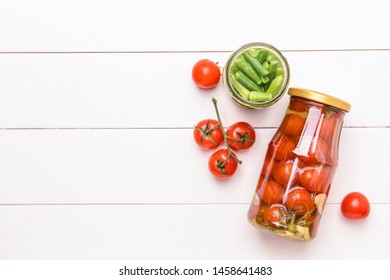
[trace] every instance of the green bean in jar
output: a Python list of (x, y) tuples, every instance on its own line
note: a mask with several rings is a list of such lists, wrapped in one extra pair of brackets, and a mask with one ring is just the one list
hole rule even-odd
[(248, 108), (263, 108), (271, 105), (278, 101), (283, 95), (287, 87), (289, 80), (289, 67), (287, 61), (280, 52), (274, 47), (265, 43), (251, 43), (241, 47), (237, 51), (233, 52), (224, 68), (223, 77), (226, 90), (235, 103)]

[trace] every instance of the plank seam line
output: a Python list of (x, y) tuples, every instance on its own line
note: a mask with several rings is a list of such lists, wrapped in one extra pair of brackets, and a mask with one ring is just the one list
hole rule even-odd
[[(16, 128), (10, 127), (4, 127), (0, 129), (1, 130), (44, 130), (192, 130), (194, 127), (79, 127), (81, 128), (73, 127), (56, 127), (58, 128), (32, 127), (31, 128), (25, 127)], [(379, 126), (372, 125), (366, 126), (352, 125), (350, 126), (345, 126), (342, 128), (351, 129), (361, 128), (366, 129), (386, 129), (390, 128), (390, 125), (377, 125)], [(261, 127), (255, 126), (254, 129), (276, 129), (279, 127), (273, 126), (267, 126)]]
[[(0, 207), (17, 206), (219, 206), (238, 205), (249, 206), (250, 202), (246, 203), (6, 203), (0, 204)], [(371, 205), (390, 205), (390, 203), (379, 203), (371, 202)], [(340, 205), (340, 203), (334, 202), (330, 202), (326, 205)]]
[[(234, 51), (232, 50), (151, 50), (147, 51), (136, 50), (132, 51), (1, 51), (0, 55), (10, 55), (27, 54), (31, 55), (50, 54), (177, 54), (208, 53), (229, 53)], [(390, 51), (390, 48), (361, 48), (359, 49), (285, 49), (281, 49), (281, 52), (375, 52)]]

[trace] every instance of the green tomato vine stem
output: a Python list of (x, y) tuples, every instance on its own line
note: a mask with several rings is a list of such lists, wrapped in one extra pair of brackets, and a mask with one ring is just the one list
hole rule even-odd
[(223, 126), (219, 112), (216, 98), (212, 97), (213, 104), (215, 109), (219, 125), (223, 134), (224, 140), (225, 145), (228, 151), (228, 157), (225, 162), (226, 164), (227, 159), (230, 157), (234, 159), (238, 164), (241, 164), (243, 162), (237, 158), (232, 152), (228, 144), (228, 137)]

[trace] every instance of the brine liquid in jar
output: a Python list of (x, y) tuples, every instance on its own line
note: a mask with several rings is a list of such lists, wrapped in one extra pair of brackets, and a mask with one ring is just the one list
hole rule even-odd
[(343, 100), (318, 92), (304, 89), (290, 88), (288, 92), (291, 96), (289, 105), (282, 122), (269, 145), (250, 208), (248, 214), (248, 221), (255, 226), (282, 237), (303, 241), (307, 241), (315, 237), (338, 163), (338, 151), (340, 134), (345, 113), (350, 110), (350, 105)]

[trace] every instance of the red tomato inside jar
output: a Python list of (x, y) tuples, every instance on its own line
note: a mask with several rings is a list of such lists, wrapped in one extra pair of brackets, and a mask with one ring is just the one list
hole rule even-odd
[(247, 218), (251, 224), (273, 234), (294, 240), (307, 241), (315, 237), (338, 163), (338, 153), (339, 139), (345, 114), (352, 107), (347, 102), (332, 96), (311, 90), (296, 88), (290, 88), (288, 92), (291, 97), (285, 116), (275, 135), (269, 144), (266, 156), (260, 176)]

